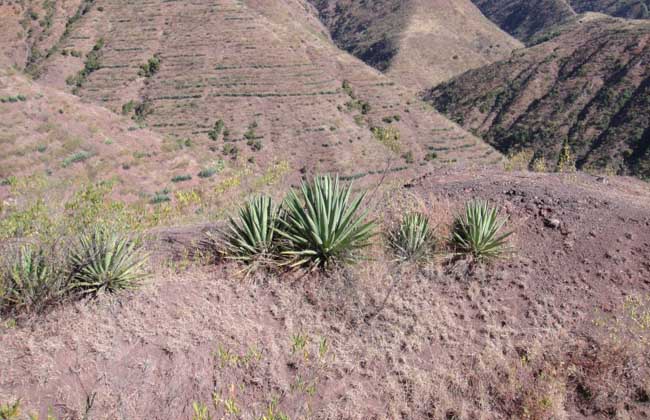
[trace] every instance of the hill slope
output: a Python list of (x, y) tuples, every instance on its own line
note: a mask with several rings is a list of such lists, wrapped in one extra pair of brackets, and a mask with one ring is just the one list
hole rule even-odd
[(472, 0), (487, 17), (498, 25), (502, 29), (516, 38), (523, 41), (528, 41), (537, 34), (544, 31), (553, 26), (562, 23), (576, 14), (570, 5), (564, 0), (502, 0), (498, 1), (492, 0)]
[(650, 23), (643, 21), (626, 21), (612, 18), (596, 19), (586, 19), (552, 40), (521, 52), (509, 59), (481, 69), (471, 71), (448, 83), (432, 89), (425, 95), (436, 107), (471, 130), (475, 130), (501, 151), (506, 152), (528, 149), (552, 162), (556, 161), (563, 142), (568, 141), (577, 158), (578, 168), (608, 169), (621, 173), (646, 177), (650, 176), (650, 117), (647, 112), (650, 106), (650, 68), (647, 64), (650, 57)]
[(469, 0), (437, 0), (433, 1), (413, 0), (404, 1), (386, 0), (371, 2), (362, 2), (347, 0), (310, 0), (318, 9), (320, 17), (330, 30), (333, 39), (339, 46), (404, 84), (419, 88), (439, 83), (472, 68), (476, 68), (505, 57), (514, 49), (521, 47), (519, 43), (489, 22)]
[(588, 12), (597, 12), (607, 14), (611, 16), (636, 19), (650, 19), (649, 4), (648, 0), (472, 0), (488, 18), (497, 24), (506, 32), (527, 43), (535, 43), (541, 34), (548, 31), (557, 25), (567, 23), (578, 14)]
[[(301, 2), (227, 0), (216, 5), (210, 0), (138, 3), (121, 0), (95, 0), (83, 15), (68, 25), (68, 29), (45, 57), (33, 67), (40, 83), (74, 92), (82, 98), (131, 117), (139, 123), (176, 141), (189, 141), (200, 145), (205, 163), (218, 158), (247, 160), (259, 167), (266, 167), (281, 160), (287, 161), (292, 171), (337, 171), (350, 176), (361, 177), (385, 168), (387, 160), (392, 159), (394, 168), (418, 172), (421, 165), (445, 165), (451, 162), (487, 164), (500, 160), (498, 154), (418, 100), (415, 96), (380, 73), (338, 49), (322, 36), (324, 27)], [(398, 136), (397, 147), (385, 147), (386, 142)], [(142, 68), (155, 61), (155, 70)], [(434, 160), (430, 148), (438, 149)]]

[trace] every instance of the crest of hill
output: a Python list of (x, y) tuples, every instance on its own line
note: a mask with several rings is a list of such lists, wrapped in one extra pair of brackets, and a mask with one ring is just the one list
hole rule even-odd
[(490, 20), (494, 22), (505, 31), (530, 45), (539, 42), (540, 35), (559, 25), (568, 23), (578, 14), (589, 12), (595, 12), (607, 14), (616, 17), (636, 19), (646, 19), (650, 18), (649, 6), (650, 2), (645, 0), (527, 0), (472, 0)]
[(567, 142), (577, 159), (577, 168), (601, 170), (650, 178), (650, 119), (647, 112), (650, 106), (650, 68), (646, 65), (650, 59), (650, 22), (638, 20), (630, 21), (608, 17), (590, 15), (562, 29), (559, 35), (551, 40), (517, 53), (511, 58), (480, 69), (471, 71), (443, 85), (431, 89), (426, 96), (434, 106), (469, 129), (481, 134), (490, 143), (505, 153), (526, 150), (534, 154), (534, 159), (544, 157), (547, 162), (556, 162), (563, 144)]
[[(413, 174), (429, 168), (454, 164), (490, 165), (500, 161), (500, 155), (489, 146), (439, 114), (410, 91), (359, 60), (338, 49), (323, 35), (324, 27), (302, 2), (229, 0), (217, 3), (208, 0), (135, 2), (120, 0), (98, 0), (91, 2), (83, 14), (66, 25), (67, 29), (53, 47), (32, 67), (39, 83), (74, 93), (84, 100), (126, 115), (175, 144), (190, 144), (200, 167), (219, 160), (244, 162), (262, 170), (283, 161), (294, 172), (337, 172), (356, 179), (380, 173), (390, 164), (391, 170)], [(179, 160), (188, 148), (176, 151)], [(148, 67), (152, 60), (158, 62), (154, 70)]]
[(385, 72), (394, 79), (410, 87), (421, 88), (442, 82), (469, 69), (480, 67), (508, 56), (511, 51), (521, 47), (520, 43), (494, 25), (468, 0), (437, 0), (433, 1), (415, 0), (404, 1), (386, 0), (371, 2), (362, 2), (347, 0), (309, 0), (318, 10), (321, 19), (329, 29), (335, 43), (377, 69)]

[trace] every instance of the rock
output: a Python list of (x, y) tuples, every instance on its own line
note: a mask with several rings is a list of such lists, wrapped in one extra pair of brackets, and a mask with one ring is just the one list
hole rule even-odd
[(560, 220), (555, 218), (546, 218), (544, 221), (545, 225), (550, 228), (555, 229), (556, 229), (560, 228), (561, 224), (562, 224)]

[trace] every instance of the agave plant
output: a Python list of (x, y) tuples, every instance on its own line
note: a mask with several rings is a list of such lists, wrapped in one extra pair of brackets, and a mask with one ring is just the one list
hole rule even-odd
[(504, 218), (499, 218), (499, 213), (497, 209), (488, 205), (488, 203), (480, 201), (473, 201), (466, 204), (465, 210), (464, 214), (455, 220), (452, 236), (452, 241), (461, 252), (466, 253), (480, 261), (497, 257), (504, 251), (506, 240), (513, 232), (508, 232), (500, 235), (500, 232), (507, 220)]
[(224, 253), (231, 258), (249, 262), (257, 258), (271, 255), (275, 246), (274, 236), (279, 216), (279, 210), (273, 203), (271, 198), (266, 196), (259, 196), (246, 203), (239, 211), (239, 221), (230, 218), (227, 231), (223, 232), (223, 242)]
[(281, 219), (277, 231), (285, 240), (285, 249), (281, 252), (290, 258), (289, 266), (294, 267), (305, 265), (323, 268), (336, 261), (349, 261), (355, 258), (354, 251), (368, 246), (370, 238), (374, 235), (375, 221), (365, 221), (367, 212), (361, 214), (360, 209), (365, 194), (360, 194), (350, 202), (351, 184), (346, 187), (340, 185), (338, 177), (318, 176), (311, 183), (303, 182), (299, 191), (291, 190), (285, 201), (285, 216)]
[(42, 248), (29, 245), (22, 247), (17, 254), (13, 262), (4, 266), (0, 275), (0, 307), (9, 308), (15, 310), (38, 311), (67, 292), (65, 278), (62, 272), (55, 269), (55, 265)]
[(79, 291), (83, 294), (98, 294), (104, 292), (114, 292), (124, 289), (131, 289), (137, 287), (146, 276), (144, 268), (147, 258), (137, 243), (125, 237), (102, 228), (97, 228), (87, 234), (81, 236), (75, 248), (70, 253), (70, 265), (72, 269), (72, 288)]
[(404, 216), (398, 228), (389, 234), (389, 240), (390, 244), (401, 259), (410, 260), (419, 259), (426, 256), (433, 242), (433, 231), (430, 227), (429, 220), (426, 215), (419, 213), (411, 213)]

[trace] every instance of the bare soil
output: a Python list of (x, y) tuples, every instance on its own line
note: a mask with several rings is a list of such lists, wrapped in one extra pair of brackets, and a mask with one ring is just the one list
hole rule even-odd
[[(280, 410), (293, 418), (365, 419), (404, 418), (608, 418), (642, 418), (650, 415), (647, 399), (647, 360), (626, 371), (628, 358), (610, 358), (606, 370), (594, 370), (578, 360), (589, 361), (602, 330), (594, 321), (618, 314), (627, 298), (650, 294), (650, 187), (640, 181), (624, 178), (596, 178), (581, 174), (557, 175), (522, 173), (448, 171), (427, 175), (378, 198), (387, 222), (405, 208), (398, 203), (420, 202), (440, 224), (439, 232), (468, 198), (484, 198), (499, 204), (510, 219), (512, 254), (495, 264), (471, 269), (462, 261), (451, 262), (441, 243), (440, 254), (421, 266), (396, 264), (378, 245), (373, 259), (330, 275), (262, 274), (242, 279), (240, 268), (228, 263), (207, 264), (190, 258), (207, 226), (157, 232), (154, 275), (144, 288), (129, 294), (60, 306), (43, 316), (0, 322), (0, 402), (20, 398), (25, 409), (45, 413), (49, 406), (60, 418), (127, 419), (191, 419), (193, 402), (204, 402), (218, 418), (225, 415), (225, 401), (235, 402), (241, 418), (259, 418), (275, 396)], [(608, 383), (607, 392), (585, 391), (573, 382), (549, 382), (571, 368), (575, 379), (592, 372), (611, 372), (591, 376)], [(568, 365), (553, 364), (558, 354), (581, 355)], [(296, 334), (309, 337), (305, 347), (296, 346)], [(327, 351), (319, 351), (320, 338), (327, 338)], [(211, 409), (214, 392), (220, 407)]]

